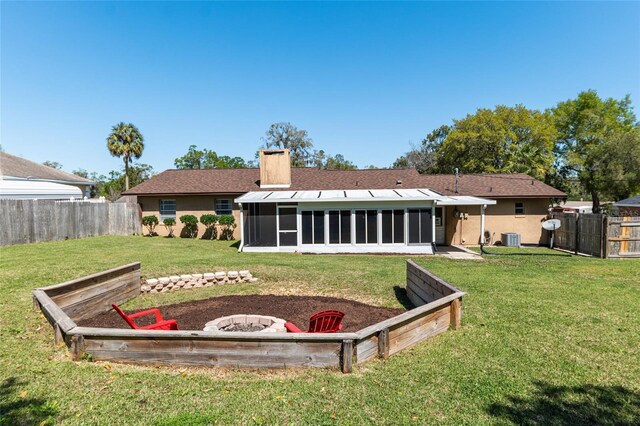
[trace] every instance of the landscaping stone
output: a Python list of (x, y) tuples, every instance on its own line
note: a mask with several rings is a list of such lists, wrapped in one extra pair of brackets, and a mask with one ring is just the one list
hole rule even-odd
[(176, 275), (174, 275), (169, 277), (170, 281), (174, 283), (178, 282), (180, 279), (180, 277)]
[(171, 280), (167, 277), (162, 277), (158, 279), (158, 284), (165, 285), (163, 284), (168, 284), (170, 281)]
[(192, 276), (188, 274), (184, 274), (186, 275), (182, 275), (181, 274), (180, 279), (186, 281), (190, 281), (192, 278)]
[(177, 291), (181, 289), (189, 289), (213, 286), (229, 282), (255, 282), (258, 280), (253, 277), (249, 270), (242, 270), (238, 271), (230, 271), (226, 272), (222, 271), (212, 272), (177, 275), (173, 275), (166, 277), (141, 279), (140, 286), (140, 290), (142, 294), (172, 291)]
[(196, 280), (199, 280), (203, 278), (203, 274), (192, 274), (192, 278)]
[(146, 279), (146, 284), (150, 286), (154, 286), (158, 284), (158, 279), (148, 279), (147, 281)]
[(205, 273), (204, 275), (203, 273), (203, 278), (207, 280), (211, 280), (215, 279), (215, 274), (213, 273)]

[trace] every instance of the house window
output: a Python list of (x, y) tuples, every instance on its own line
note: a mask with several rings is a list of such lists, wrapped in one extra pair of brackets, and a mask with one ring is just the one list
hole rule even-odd
[(215, 208), (216, 214), (220, 216), (223, 215), (231, 215), (232, 213), (232, 200), (228, 199), (216, 199), (215, 204)]
[(381, 214), (382, 226), (382, 244), (400, 243), (404, 243), (404, 210), (382, 210)]
[(515, 205), (515, 215), (524, 215), (525, 213), (524, 203), (522, 202), (516, 202)]
[(325, 244), (324, 231), (324, 210), (319, 210), (317, 211), (302, 211), (301, 214), (302, 236), (302, 244)]
[(160, 200), (160, 204), (159, 208), (160, 214), (160, 219), (162, 220), (166, 218), (171, 218), (176, 219), (176, 200), (168, 200), (164, 199)]
[(350, 210), (343, 210), (337, 211), (329, 211), (329, 244), (350, 244), (351, 240), (351, 214)]
[(377, 210), (356, 210), (355, 213), (356, 239), (356, 244), (377, 244), (377, 218), (378, 214)]

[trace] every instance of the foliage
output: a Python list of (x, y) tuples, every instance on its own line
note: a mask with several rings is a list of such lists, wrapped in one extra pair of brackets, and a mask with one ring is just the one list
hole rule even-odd
[(437, 172), (452, 173), (456, 167), (463, 173), (525, 173), (539, 180), (544, 180), (547, 174), (552, 171), (554, 160), (553, 152), (556, 135), (553, 119), (550, 113), (533, 110), (518, 105), (514, 107), (498, 106), (493, 110), (487, 109), (478, 109), (476, 113), (459, 120), (454, 120), (454, 124), (449, 128), (440, 128), (423, 142), (424, 145), (436, 149)]
[(121, 122), (112, 127), (111, 132), (107, 138), (107, 147), (112, 156), (123, 158), (124, 164), (125, 190), (129, 190), (129, 167), (133, 159), (139, 159), (143, 153), (144, 147), (144, 138), (136, 126), (130, 123)]
[(314, 152), (312, 156), (312, 163), (315, 167), (319, 169), (330, 170), (353, 170), (358, 169), (356, 165), (350, 161), (346, 160), (342, 154), (338, 154), (334, 156), (329, 155), (329, 156), (326, 155), (324, 150), (320, 150)]
[[(99, 194), (112, 201), (116, 201), (125, 190), (126, 184), (125, 180), (126, 174), (124, 168), (120, 171), (111, 171), (106, 179), (101, 185)], [(130, 183), (135, 186), (151, 178), (154, 174), (152, 166), (142, 163), (134, 163), (129, 167), (128, 174)], [(104, 176), (99, 177), (104, 178)]]
[(222, 226), (221, 233), (221, 239), (228, 240), (233, 240), (233, 233), (236, 227), (235, 219), (233, 215), (221, 215), (218, 220), (220, 225)]
[(418, 146), (411, 146), (411, 150), (406, 153), (394, 161), (392, 168), (397, 169), (415, 168), (420, 173), (432, 173), (436, 168), (436, 158), (435, 153), (428, 145), (424, 143)]
[(159, 223), (157, 216), (153, 215), (150, 215), (142, 217), (142, 225), (146, 227), (148, 231), (148, 236), (152, 236), (156, 235), (155, 230), (156, 227)]
[(180, 218), (181, 223), (184, 224), (183, 232), (182, 236), (189, 238), (193, 238), (197, 235), (198, 229), (197, 225), (198, 221), (197, 217), (193, 215), (182, 215)]
[(640, 189), (637, 165), (640, 161), (638, 145), (638, 134), (640, 130), (628, 95), (620, 101), (612, 98), (601, 99), (594, 89), (579, 93), (577, 98), (558, 103), (553, 112), (558, 133), (558, 141), (556, 145), (557, 165), (561, 176), (566, 177), (576, 176), (584, 188), (591, 196), (594, 212), (599, 212), (601, 196), (625, 198)]
[(95, 198), (100, 195), (102, 195), (102, 189), (107, 179), (105, 175), (99, 175), (95, 172), (90, 173), (84, 169), (77, 169), (72, 171), (73, 174), (82, 177), (90, 179), (96, 183), (90, 188), (90, 198)]
[(163, 220), (163, 224), (166, 229), (167, 229), (169, 238), (173, 238), (174, 236), (174, 229), (173, 229), (176, 224), (176, 220), (173, 218), (166, 218), (164, 219)]
[(199, 150), (196, 145), (190, 145), (187, 153), (183, 156), (175, 159), (174, 163), (177, 169), (202, 169), (225, 168), (243, 168), (247, 166), (246, 162), (240, 157), (220, 156), (219, 157), (215, 151), (206, 149)]
[(47, 160), (48, 161), (44, 161), (42, 164), (49, 167), (60, 170), (63, 167), (61, 163), (55, 161), (51, 161)]
[(306, 130), (300, 129), (288, 122), (281, 122), (272, 124), (266, 133), (266, 137), (263, 139), (265, 148), (273, 148), (290, 149), (291, 165), (294, 167), (304, 167), (312, 160), (313, 154), (312, 150), (313, 146), (313, 142)]
[(216, 231), (215, 226), (218, 222), (219, 218), (216, 214), (203, 214), (200, 218), (200, 222), (207, 228), (202, 238), (210, 239), (212, 240), (216, 238)]
[[(228, 241), (178, 240), (124, 236), (108, 236), (65, 241), (18, 245), (0, 248), (1, 312), (0, 369), (4, 374), (0, 397), (0, 424), (38, 424), (51, 415), (54, 425), (113, 424), (148, 425), (200, 421), (191, 412), (220, 424), (427, 424), (440, 425), (481, 424), (638, 424), (638, 349), (640, 342), (639, 258), (616, 261), (562, 255), (546, 249), (520, 250), (513, 254), (535, 253), (540, 256), (500, 256), (482, 261), (452, 260), (436, 256), (423, 257), (417, 261), (465, 292), (461, 329), (444, 334), (386, 359), (355, 366), (351, 376), (329, 369), (248, 370), (159, 366), (148, 367), (106, 362), (69, 361), (68, 348), (52, 346), (52, 329), (40, 312), (32, 310), (32, 290), (141, 260), (143, 277), (161, 277), (179, 273), (248, 269), (261, 283), (213, 286), (190, 292), (170, 292), (135, 298), (123, 306), (127, 311), (233, 294), (303, 294), (342, 297), (370, 304), (400, 308), (406, 267), (404, 256), (360, 255), (302, 256), (291, 253), (238, 253)], [(42, 415), (41, 409), (58, 405), (58, 409)]]

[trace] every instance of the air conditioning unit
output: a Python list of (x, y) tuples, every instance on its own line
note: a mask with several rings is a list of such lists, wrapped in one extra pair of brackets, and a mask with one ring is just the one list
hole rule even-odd
[(520, 247), (520, 234), (516, 233), (502, 233), (501, 236), (501, 241), (503, 246), (510, 247)]

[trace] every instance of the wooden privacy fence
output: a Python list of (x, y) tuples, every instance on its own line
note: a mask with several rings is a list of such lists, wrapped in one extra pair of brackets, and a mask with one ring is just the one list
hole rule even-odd
[(552, 217), (560, 220), (561, 226), (555, 233), (555, 246), (559, 248), (596, 257), (605, 258), (640, 257), (640, 217), (615, 217), (598, 214), (553, 213)]
[(407, 292), (411, 288), (412, 299), (417, 307), (402, 314), (353, 333), (268, 333), (212, 332), (196, 330), (165, 331), (80, 327), (74, 322), (110, 309), (110, 303), (121, 303), (140, 294), (139, 262), (49, 287), (34, 290), (34, 306), (42, 311), (54, 329), (54, 341), (68, 345), (74, 359), (78, 359), (87, 352), (93, 359), (148, 364), (226, 366), (250, 368), (321, 367), (339, 368), (346, 373), (351, 372), (353, 365), (377, 358), (383, 359), (444, 332), (450, 327), (456, 330), (460, 325), (462, 292), (411, 261), (407, 261)]
[(0, 246), (5, 246), (17, 244), (72, 239), (103, 235), (129, 235), (141, 233), (141, 220), (137, 204), (120, 203), (61, 202), (52, 200), (0, 200)]

